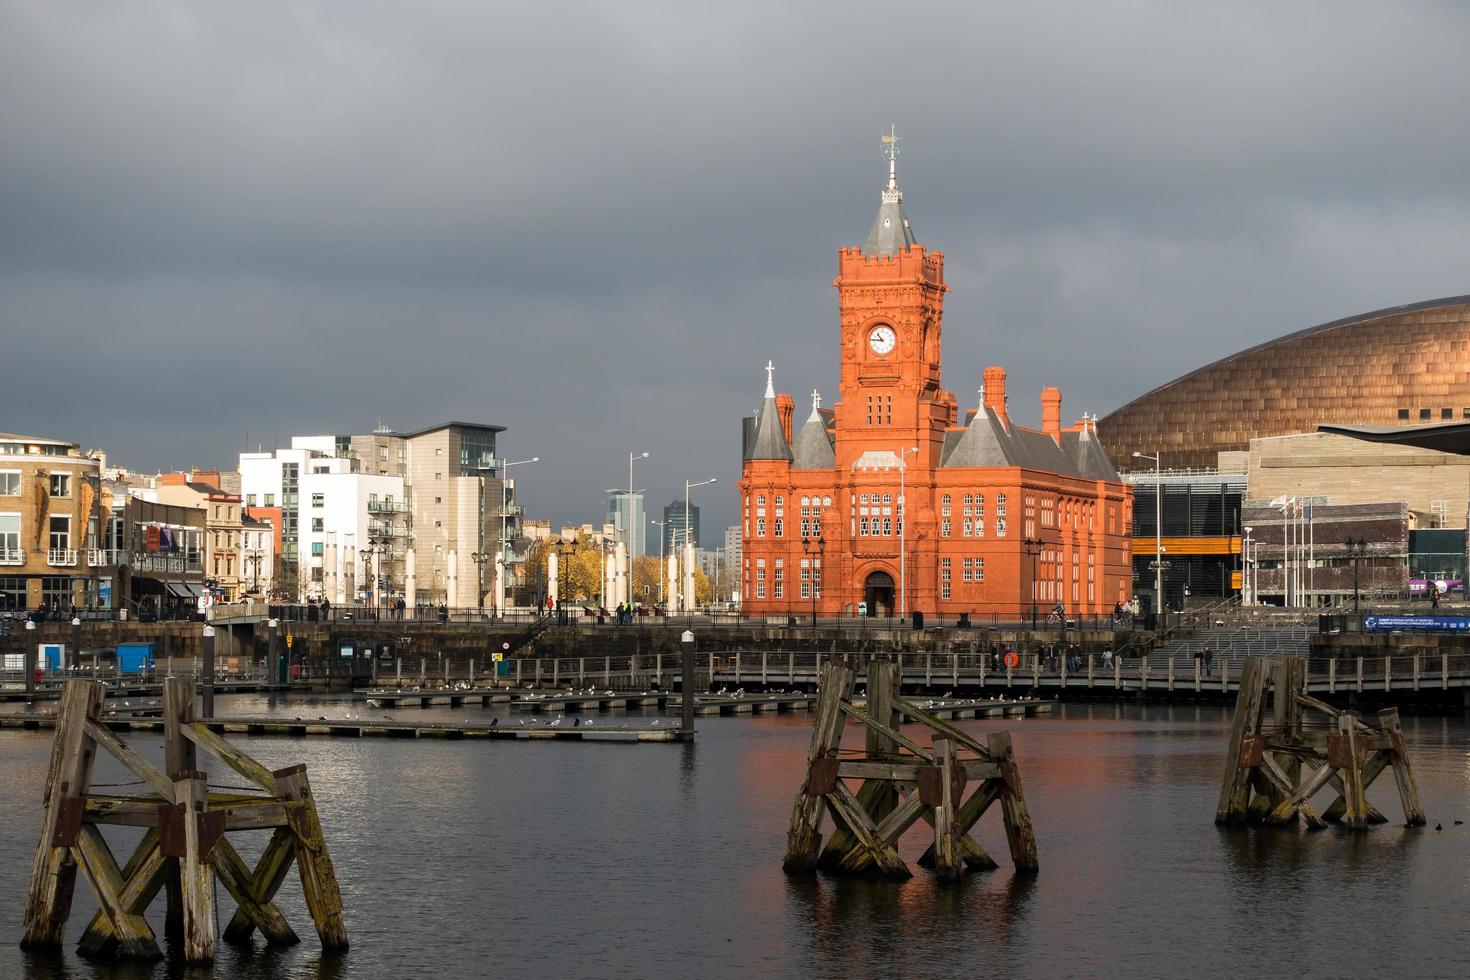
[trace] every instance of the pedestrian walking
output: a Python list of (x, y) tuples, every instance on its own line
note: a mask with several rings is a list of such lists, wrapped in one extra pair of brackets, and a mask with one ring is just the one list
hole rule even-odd
[(1207, 676), (1212, 676), (1213, 654), (1213, 650), (1207, 642), (1203, 651), (1203, 656), (1205, 672)]

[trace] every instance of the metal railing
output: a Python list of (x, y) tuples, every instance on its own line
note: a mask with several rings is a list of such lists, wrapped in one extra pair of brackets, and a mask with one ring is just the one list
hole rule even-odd
[(0, 548), (0, 565), (24, 565), (26, 558), (26, 552), (22, 549)]
[(76, 566), (78, 559), (78, 553), (76, 549), (56, 548), (49, 548), (47, 563), (54, 567), (65, 567)]
[(87, 550), (87, 564), (92, 567), (109, 567), (127, 565), (127, 552), (119, 549), (100, 549), (92, 548)]

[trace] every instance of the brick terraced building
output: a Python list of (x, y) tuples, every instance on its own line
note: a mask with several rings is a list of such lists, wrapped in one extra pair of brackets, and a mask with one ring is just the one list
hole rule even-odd
[(941, 321), (945, 284), (942, 255), (916, 242), (894, 176), (893, 142), (888, 182), (866, 244), (839, 250), (840, 387), (837, 404), (827, 411), (813, 391), (811, 412), (793, 432), (794, 398), (775, 392), (770, 363), (761, 412), (745, 419), (741, 495), (741, 592), (745, 610), (754, 614), (901, 615), (918, 611), (952, 620), (961, 613), (1014, 616), (1037, 602), (1044, 610), (1061, 601), (1069, 616), (1105, 613), (1131, 596), (1131, 492), (1108, 461), (1090, 419), (1063, 428), (1059, 390), (1041, 390), (1042, 429), (1024, 429), (1009, 418), (1004, 369), (986, 368), (979, 405), (961, 412), (954, 394), (941, 386)]

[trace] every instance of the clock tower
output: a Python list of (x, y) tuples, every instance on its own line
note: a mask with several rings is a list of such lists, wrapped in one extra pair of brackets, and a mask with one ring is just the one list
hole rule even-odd
[(840, 399), (834, 409), (838, 439), (836, 465), (845, 468), (867, 451), (897, 452), (900, 447), (920, 447), (919, 462), (937, 466), (946, 428), (955, 422), (954, 400), (941, 391), (941, 324), (944, 292), (943, 255), (918, 244), (907, 219), (896, 177), (897, 137), (891, 133), (883, 138), (889, 161), (888, 186), (882, 191), (880, 207), (864, 246), (839, 250), (839, 274), (833, 284), (838, 290), (841, 339)]

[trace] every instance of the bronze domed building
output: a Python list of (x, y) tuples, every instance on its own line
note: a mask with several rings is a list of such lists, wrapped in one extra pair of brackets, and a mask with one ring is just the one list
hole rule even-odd
[(1250, 439), (1314, 431), (1319, 424), (1372, 425), (1409, 425), (1450, 420), (1470, 420), (1470, 295), (1386, 309), (1322, 324), (1267, 342), (1200, 368), (1140, 396), (1102, 419), (1097, 427), (1108, 456), (1118, 468), (1140, 469), (1130, 454), (1162, 452), (1164, 468), (1215, 467), (1218, 451), (1248, 450)]

